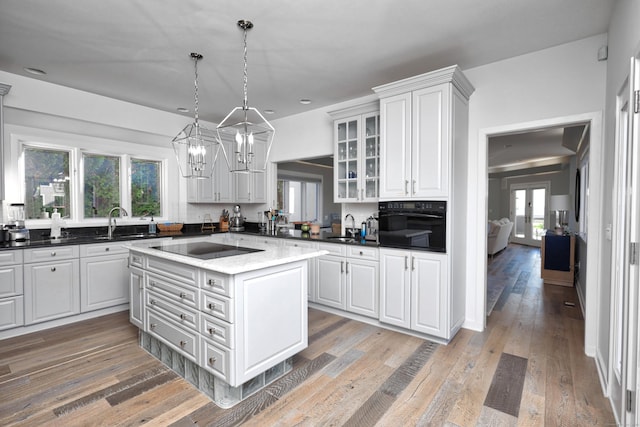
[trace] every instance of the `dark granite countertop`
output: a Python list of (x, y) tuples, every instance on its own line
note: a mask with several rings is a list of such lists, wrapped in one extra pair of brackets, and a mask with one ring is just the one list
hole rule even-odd
[[(200, 224), (186, 224), (181, 232), (174, 232), (149, 234), (144, 226), (122, 226), (117, 228), (111, 240), (107, 239), (105, 227), (70, 228), (65, 230), (63, 239), (49, 239), (47, 230), (30, 230), (31, 239), (23, 242), (8, 242), (0, 243), (0, 250), (24, 249), (70, 245), (78, 245), (104, 243), (111, 243), (125, 241), (139, 241), (166, 237), (177, 238), (199, 237), (208, 235), (222, 233), (218, 231), (200, 231)], [(258, 231), (257, 224), (248, 223), (245, 231), (232, 233), (296, 240), (377, 247), (378, 243), (372, 240), (351, 239), (330, 232), (322, 231), (316, 235), (296, 229), (285, 229), (273, 234)]]

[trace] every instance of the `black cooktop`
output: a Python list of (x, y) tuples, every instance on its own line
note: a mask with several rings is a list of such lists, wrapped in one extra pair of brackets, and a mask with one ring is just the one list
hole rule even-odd
[(150, 247), (151, 248), (180, 255), (188, 256), (203, 259), (213, 259), (231, 256), (240, 255), (262, 251), (264, 250), (258, 249), (219, 244), (208, 242), (188, 242), (190, 243), (185, 243), (157, 246)]

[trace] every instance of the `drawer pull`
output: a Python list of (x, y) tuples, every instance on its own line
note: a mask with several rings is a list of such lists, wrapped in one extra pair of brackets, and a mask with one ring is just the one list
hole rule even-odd
[(362, 257), (363, 255), (363, 251), (360, 251), (359, 253)]
[(209, 363), (210, 365), (214, 365), (217, 359), (214, 357), (210, 357), (209, 359)]
[(217, 285), (216, 284), (216, 279), (209, 279), (208, 281), (208, 285), (213, 286)]
[(51, 271), (54, 272), (56, 271), (56, 267), (51, 267)]
[(157, 324), (152, 323), (151, 325), (150, 323), (150, 328), (153, 329), (155, 329), (157, 326)]
[(180, 347), (184, 348), (186, 346), (187, 342), (181, 340), (179, 344), (180, 346)]
[(182, 300), (183, 299), (186, 297), (186, 293), (182, 292), (179, 294), (179, 296)]
[(208, 307), (210, 310), (214, 310), (216, 306), (214, 303), (210, 303), (209, 302)]
[(186, 316), (185, 314), (180, 314), (180, 318), (181, 320), (185, 320)]
[(210, 335), (214, 335), (215, 333), (215, 328), (209, 328), (208, 331), (210, 334)]
[(156, 301), (155, 300), (151, 300), (150, 303), (151, 305), (155, 305), (156, 303)]
[(54, 251), (52, 251), (51, 254), (52, 257), (56, 256), (56, 252)]

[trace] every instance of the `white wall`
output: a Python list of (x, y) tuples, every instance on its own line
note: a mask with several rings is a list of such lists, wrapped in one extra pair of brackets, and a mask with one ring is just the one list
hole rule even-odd
[(467, 299), (465, 327), (478, 330), (483, 329), (485, 320), (484, 310), (486, 265), (484, 254), (486, 245), (487, 196), (486, 157), (486, 140), (480, 141), (482, 135), (521, 124), (526, 125), (537, 121), (604, 110), (606, 62), (597, 62), (597, 50), (607, 43), (606, 35), (600, 35), (464, 71), (476, 90), (470, 100), (469, 144), (470, 148), (469, 157), (477, 159), (477, 164), (470, 164), (469, 179), (468, 230), (477, 230), (476, 234), (469, 234), (467, 257), (470, 261), (467, 277)]
[[(186, 203), (186, 179), (180, 179), (170, 141), (192, 118), (157, 110), (61, 86), (38, 80), (0, 71), (0, 82), (11, 85), (11, 91), (4, 97), (5, 113), (5, 145), (2, 157), (4, 168), (6, 200), (21, 201), (20, 186), (16, 162), (17, 155), (11, 147), (12, 133), (27, 137), (74, 141), (87, 147), (104, 147), (105, 151), (124, 150), (131, 153), (145, 153), (166, 160), (167, 170), (166, 183), (169, 191), (168, 220), (184, 221), (188, 215), (188, 207)], [(131, 218), (124, 218), (122, 223), (132, 222)]]
[[(616, 96), (629, 72), (629, 59), (640, 50), (640, 27), (638, 23), (640, 15), (640, 1), (632, 0), (619, 0), (614, 9), (609, 28), (609, 55), (607, 63), (606, 94), (606, 112), (604, 122), (604, 150), (603, 154), (604, 172), (603, 188), (613, 188), (614, 171), (615, 111)], [(610, 310), (609, 304), (610, 298), (611, 264), (610, 266), (612, 249), (610, 240), (603, 239), (601, 251), (601, 263), (602, 267), (599, 278), (602, 285), (598, 297), (601, 302), (598, 318), (597, 354), (599, 366), (603, 375), (607, 375), (609, 362), (609, 324)], [(602, 207), (603, 227), (612, 223), (613, 214), (612, 209), (612, 198), (614, 192), (609, 191), (603, 200)]]

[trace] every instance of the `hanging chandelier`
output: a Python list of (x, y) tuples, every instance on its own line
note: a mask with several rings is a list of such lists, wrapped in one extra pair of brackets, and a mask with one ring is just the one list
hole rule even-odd
[[(248, 105), (247, 88), (248, 84), (247, 63), (247, 30), (253, 28), (251, 21), (241, 20), (237, 24), (243, 31), (244, 41), (243, 103), (241, 107), (235, 107), (222, 121), (216, 128), (219, 142), (222, 142), (222, 147), (229, 169), (233, 173), (262, 173), (266, 171), (268, 159), (275, 132), (274, 128), (257, 109)], [(225, 142), (234, 148), (228, 151), (233, 154), (230, 159), (225, 148)]]
[(212, 177), (213, 170), (218, 154), (220, 146), (216, 133), (209, 129), (200, 125), (198, 119), (198, 61), (204, 57), (198, 53), (191, 53), (190, 56), (194, 60), (195, 74), (195, 105), (194, 122), (188, 125), (172, 140), (172, 144), (180, 170), (182, 176), (186, 178), (196, 178), (203, 179)]

